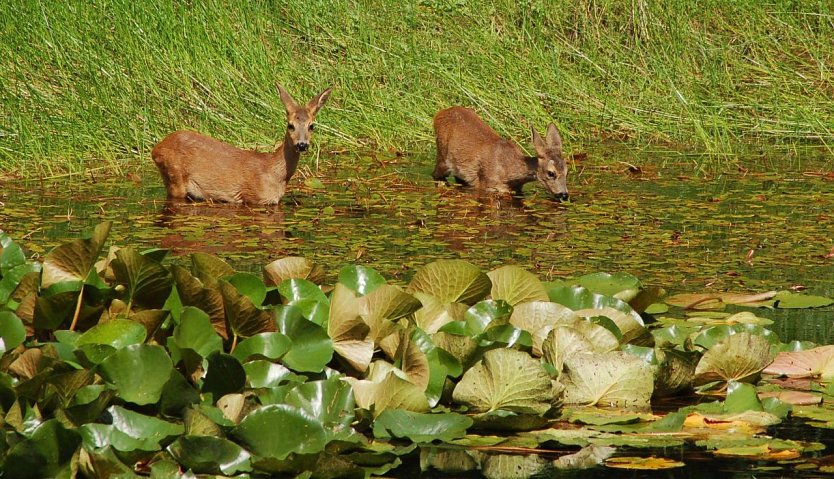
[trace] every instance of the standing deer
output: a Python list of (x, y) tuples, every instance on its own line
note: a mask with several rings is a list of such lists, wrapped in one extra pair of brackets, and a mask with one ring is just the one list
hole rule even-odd
[(562, 141), (556, 126), (550, 122), (544, 141), (535, 129), (531, 127), (533, 144), (538, 156), (527, 157), (515, 143), (501, 137), (472, 110), (458, 105), (438, 112), (435, 116), (433, 123), (436, 136), (437, 161), (433, 176), (434, 180), (443, 181), (451, 174), (457, 181), (477, 188), (521, 195), (523, 184), (537, 180), (559, 201), (568, 199), (566, 182), (567, 166), (562, 156)]
[(153, 148), (152, 157), (160, 172), (170, 200), (203, 200), (264, 205), (277, 204), (285, 193), (288, 182), (296, 170), (300, 154), (308, 149), (316, 115), (328, 99), (332, 88), (328, 88), (312, 98), (306, 105), (300, 106), (282, 86), (278, 85), (281, 100), (287, 111), (287, 127), (283, 143), (272, 153), (244, 150), (196, 132), (181, 130), (170, 134)]

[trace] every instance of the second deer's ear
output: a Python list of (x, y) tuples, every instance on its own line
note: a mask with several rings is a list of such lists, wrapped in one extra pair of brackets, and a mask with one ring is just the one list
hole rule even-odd
[(547, 155), (545, 155), (546, 149), (546, 145), (544, 141), (535, 128), (536, 127), (531, 127), (531, 132), (533, 145), (539, 157), (543, 157)]
[(558, 149), (560, 152), (562, 149), (562, 140), (558, 130), (554, 123), (550, 123), (547, 128), (546, 139), (547, 146), (553, 149)]
[(328, 99), (333, 87), (328, 87), (309, 101), (306, 107), (309, 112), (314, 115), (321, 109)]
[(285, 107), (288, 112), (298, 108), (297, 104), (293, 98), (281, 85), (276, 83), (276, 86), (279, 92), (281, 100)]

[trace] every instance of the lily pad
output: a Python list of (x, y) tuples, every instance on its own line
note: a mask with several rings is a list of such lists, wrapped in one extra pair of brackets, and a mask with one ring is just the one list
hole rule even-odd
[(140, 405), (152, 404), (159, 401), (162, 391), (173, 370), (173, 363), (164, 348), (155, 345), (135, 344), (121, 349), (108, 356), (100, 365), (100, 371), (105, 380), (114, 385), (120, 396), (123, 400)]
[(80, 239), (65, 243), (55, 248), (44, 257), (41, 281), (41, 287), (45, 289), (57, 283), (67, 281), (84, 281), (94, 270), (94, 265), (99, 255), (110, 230), (111, 222), (103, 222), (97, 226), (89, 239)]
[(226, 439), (220, 437), (184, 435), (180, 437), (166, 449), (181, 464), (186, 468), (190, 469), (197, 473), (233, 475), (239, 472), (246, 472), (251, 471), (250, 454), (238, 445)]
[(0, 311), (0, 356), (6, 352), (13, 349), (22, 344), (26, 337), (26, 332), (20, 317), (9, 311)]
[(501, 409), (521, 413), (541, 415), (550, 410), (553, 391), (549, 376), (541, 366), (539, 362), (523, 352), (510, 349), (495, 349), (485, 353), (483, 359), (465, 373), (453, 392), (453, 401), (469, 406), (473, 412), (487, 412)]
[(405, 292), (412, 294), (419, 292), (434, 296), (441, 303), (461, 303), (472, 305), (481, 300), (490, 292), (492, 286), (489, 277), (476, 266), (461, 260), (440, 260), (424, 266), (417, 271), (408, 286)]
[(548, 301), (548, 296), (542, 283), (535, 275), (517, 266), (511, 265), (507, 265), (486, 273), (492, 284), (490, 295), (493, 300), (504, 300), (512, 306), (532, 301)]
[(781, 352), (777, 353), (775, 359), (762, 371), (766, 374), (795, 378), (812, 377), (821, 377), (824, 379), (834, 379), (834, 345), (826, 345), (803, 351)]
[(327, 332), (333, 343), (333, 348), (335, 352), (348, 361), (353, 368), (361, 372), (366, 370), (371, 361), (375, 344), (368, 336), (370, 328), (362, 318), (367, 312), (367, 304), (355, 295), (353, 291), (337, 282), (331, 301), (330, 315)]
[(428, 414), (393, 409), (384, 411), (374, 420), (373, 430), (375, 438), (382, 439), (389, 439), (393, 437), (409, 439), (416, 443), (427, 443), (436, 440), (445, 442), (464, 437), (468, 428), (472, 425), (473, 420), (460, 414), (452, 413)]
[(671, 469), (686, 466), (683, 462), (664, 458), (660, 458), (653, 456), (645, 457), (621, 456), (609, 459), (605, 462), (605, 466), (618, 469), (645, 470), (656, 470)]
[(754, 378), (771, 362), (770, 343), (763, 337), (747, 333), (739, 333), (730, 336), (715, 345), (704, 353), (696, 368), (694, 380), (696, 384), (704, 384), (713, 381), (734, 381), (749, 382)]
[(621, 351), (614, 351), (600, 354), (578, 353), (565, 358), (565, 372), (564, 379), (566, 404), (597, 405), (615, 407), (644, 408), (649, 406), (654, 384), (655, 368), (637, 357)]
[(81, 438), (76, 430), (65, 428), (56, 418), (44, 422), (35, 429), (30, 437), (20, 441), (11, 448), (5, 458), (3, 469), (5, 476), (23, 479), (36, 479), (46, 477), (59, 477), (66, 473), (69, 478), (70, 461), (81, 443)]
[(290, 256), (273, 261), (264, 267), (264, 276), (268, 283), (272, 285), (279, 285), (285, 280), (293, 278), (304, 279), (318, 284), (324, 279), (324, 269), (319, 265), (302, 257)]
[(283, 460), (292, 453), (301, 454), (313, 454), (323, 451), (327, 443), (327, 436), (321, 423), (316, 419), (309, 417), (301, 411), (291, 406), (282, 404), (275, 404), (261, 407), (247, 414), (233, 432), (236, 437), (240, 438), (250, 451), (262, 457)]

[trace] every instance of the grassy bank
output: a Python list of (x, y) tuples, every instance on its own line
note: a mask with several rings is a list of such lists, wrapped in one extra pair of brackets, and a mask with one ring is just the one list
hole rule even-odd
[(191, 127), (242, 146), (268, 147), (283, 134), (283, 108), (273, 85), (279, 81), (301, 100), (331, 83), (337, 88), (319, 119), (318, 145), (331, 149), (389, 148), (427, 152), (433, 150), (431, 116), (450, 103), (476, 107), (499, 132), (527, 142), (529, 120), (541, 129), (553, 118), (571, 146), (580, 148), (609, 138), (626, 139), (637, 145), (657, 143), (712, 152), (719, 160), (752, 143), (828, 143), (834, 140), (834, 4), (828, 0), (796, 2), (670, 0), (665, 2), (598, 0), (563, 2), (539, 0), (296, 0), (248, 2), (217, 0), (200, 2), (136, 1), (65, 2), (13, 0), (0, 6), (0, 172), (33, 177), (100, 166), (122, 171), (148, 161), (150, 147), (172, 129)]

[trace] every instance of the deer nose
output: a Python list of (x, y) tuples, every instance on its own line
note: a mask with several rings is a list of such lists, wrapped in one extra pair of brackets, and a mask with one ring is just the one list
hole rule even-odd
[(305, 142), (300, 142), (295, 145), (296, 149), (300, 152), (304, 152), (308, 150), (309, 146), (309, 144)]
[(564, 193), (558, 193), (554, 195), (555, 199), (560, 202), (563, 201), (567, 201), (569, 198), (569, 196), (567, 192), (562, 192)]

